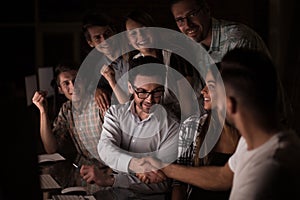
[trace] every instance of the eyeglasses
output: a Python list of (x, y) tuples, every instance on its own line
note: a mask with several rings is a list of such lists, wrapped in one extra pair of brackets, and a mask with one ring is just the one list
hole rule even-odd
[(133, 85), (135, 93), (137, 94), (138, 98), (143, 99), (144, 99), (148, 98), (150, 94), (151, 94), (153, 98), (157, 98), (163, 96), (165, 90), (164, 89), (164, 88), (157, 89), (150, 92), (148, 92), (144, 90), (140, 89), (143, 91), (136, 91), (139, 89), (137, 88), (134, 86)]
[(183, 26), (185, 23), (185, 18), (186, 20), (190, 20), (190, 21), (195, 19), (196, 17), (197, 16), (198, 16), (201, 10), (201, 8), (195, 10), (193, 10), (186, 15), (185, 17), (181, 17), (175, 18), (175, 20), (178, 26)]

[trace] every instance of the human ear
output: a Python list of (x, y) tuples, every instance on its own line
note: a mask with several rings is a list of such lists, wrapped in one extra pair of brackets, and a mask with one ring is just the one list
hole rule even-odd
[(130, 82), (128, 82), (128, 90), (132, 95), (134, 92), (134, 90)]
[(227, 112), (231, 114), (235, 114), (237, 111), (237, 102), (235, 98), (231, 96), (227, 97), (227, 102), (226, 100), (227, 108)]
[(94, 48), (93, 42), (89, 40), (87, 40), (88, 45), (93, 48)]
[(59, 85), (58, 90), (58, 91), (60, 94), (64, 94), (61, 87)]

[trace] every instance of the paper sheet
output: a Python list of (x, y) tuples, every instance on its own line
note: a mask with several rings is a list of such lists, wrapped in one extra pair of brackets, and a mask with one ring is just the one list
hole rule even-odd
[(30, 106), (32, 103), (32, 98), (34, 94), (34, 93), (37, 89), (37, 80), (36, 75), (32, 75), (30, 76), (26, 76), (25, 79), (25, 86), (26, 92), (27, 106)]
[(48, 92), (48, 97), (54, 95), (54, 90), (52, 86), (51, 87), (51, 82), (53, 78), (53, 68), (51, 67), (43, 67), (38, 69), (39, 86), (39, 90), (49, 91)]
[(48, 162), (54, 162), (64, 160), (66, 159), (58, 153), (53, 153), (55, 154), (44, 154), (38, 155), (38, 161), (39, 163)]

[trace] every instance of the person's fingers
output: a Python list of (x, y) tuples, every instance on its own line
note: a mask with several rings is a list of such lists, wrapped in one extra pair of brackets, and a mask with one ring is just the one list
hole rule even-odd
[(82, 180), (83, 178), (85, 181), (89, 181), (87, 180), (91, 177), (90, 176), (89, 174), (85, 174), (82, 176)]
[(104, 92), (100, 93), (98, 93), (95, 97), (97, 104), (102, 111), (106, 111), (109, 108), (110, 104), (110, 100), (108, 95)]
[(82, 176), (87, 174), (89, 172), (90, 168), (90, 166), (86, 165), (82, 165), (80, 169), (80, 171), (79, 171)]
[(90, 176), (86, 179), (85, 179), (87, 183), (92, 184), (90, 183), (94, 183), (93, 177), (91, 176)]
[(139, 179), (140, 181), (145, 182), (147, 178), (146, 175), (145, 175), (142, 173), (136, 173), (136, 175)]
[(166, 180), (167, 176), (160, 170), (156, 171), (157, 178), (158, 177), (159, 177), (161, 181), (162, 180)]
[(33, 97), (32, 99), (32, 101), (37, 102), (38, 102), (41, 97), (42, 99), (42, 96), (37, 92), (36, 92)]
[(109, 67), (108, 65), (104, 64), (101, 70), (100, 71), (100, 72), (103, 76), (107, 71)]
[(104, 102), (103, 96), (100, 94), (96, 96), (95, 99), (97, 104), (101, 111), (105, 110), (106, 108), (106, 106)]
[(165, 180), (166, 180), (167, 177), (160, 171), (161, 172), (151, 172), (147, 173), (147, 177), (150, 179), (151, 183), (155, 182), (156, 183), (161, 182)]
[(104, 104), (105, 110), (109, 108), (110, 104), (110, 101), (108, 95), (105, 93), (103, 93)]
[(144, 175), (141, 177), (141, 181), (147, 184), (150, 182), (149, 178), (146, 178), (148, 177)]
[(164, 179), (163, 179), (155, 174), (156, 173), (150, 172), (148, 173), (147, 174), (147, 178), (149, 179), (150, 183), (156, 183), (164, 181)]

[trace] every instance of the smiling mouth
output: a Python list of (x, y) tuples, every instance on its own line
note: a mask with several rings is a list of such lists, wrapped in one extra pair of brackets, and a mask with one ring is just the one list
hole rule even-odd
[(185, 32), (190, 35), (193, 34), (194, 34), (198, 31), (195, 29), (190, 29)]
[(144, 46), (150, 43), (149, 42), (148, 40), (143, 40), (136, 43), (138, 44), (136, 45), (140, 46)]
[(100, 43), (99, 48), (104, 49), (108, 49), (109, 47), (109, 45), (107, 44), (101, 44)]
[(144, 103), (143, 105), (146, 109), (150, 109), (153, 105), (152, 103)]

